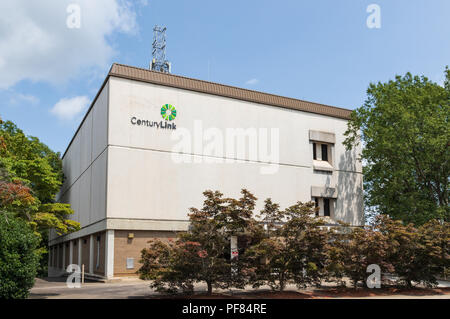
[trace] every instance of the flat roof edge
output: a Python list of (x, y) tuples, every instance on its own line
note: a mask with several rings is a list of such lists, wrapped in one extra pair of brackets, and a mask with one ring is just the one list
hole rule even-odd
[(262, 104), (323, 115), (349, 120), (352, 110), (348, 109), (311, 102), (262, 92), (245, 89), (227, 85), (165, 73), (114, 63), (108, 75), (122, 78), (171, 87), (220, 96)]

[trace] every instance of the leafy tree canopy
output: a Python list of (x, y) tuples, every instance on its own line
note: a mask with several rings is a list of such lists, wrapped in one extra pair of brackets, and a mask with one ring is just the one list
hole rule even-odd
[(40, 202), (45, 203), (53, 202), (55, 194), (59, 191), (63, 178), (62, 169), (62, 164), (60, 158), (60, 154), (52, 151), (36, 137), (27, 137), (12, 121), (0, 122), (0, 144), (4, 145), (0, 149), (0, 164), (9, 174), (11, 179), (19, 180), (33, 189), (34, 194)]
[(74, 212), (68, 204), (55, 203), (55, 195), (59, 190), (63, 180), (62, 165), (59, 153), (55, 153), (47, 146), (34, 137), (27, 136), (12, 121), (4, 121), (0, 120), (0, 210), (3, 214), (24, 219), (30, 224), (38, 235), (45, 238), (48, 230), (54, 228), (60, 234), (80, 229), (78, 223), (65, 218)]
[(142, 266), (139, 271), (142, 279), (155, 279), (151, 287), (157, 290), (174, 293), (179, 290), (192, 291), (194, 282), (205, 282), (211, 295), (213, 287), (224, 288), (233, 286), (242, 288), (245, 284), (245, 277), (241, 270), (245, 261), (240, 258), (230, 259), (230, 236), (239, 235), (243, 238), (251, 238), (257, 240), (257, 233), (262, 233), (262, 228), (252, 217), (256, 199), (249, 191), (243, 189), (241, 198), (237, 199), (231, 198), (224, 198), (221, 192), (208, 190), (203, 193), (205, 197), (202, 209), (191, 208), (189, 216), (190, 220), (190, 226), (188, 231), (179, 234), (176, 241), (163, 242), (156, 240), (146, 249), (142, 251)]
[(395, 80), (384, 83), (370, 84), (364, 105), (353, 112), (348, 125), (345, 144), (348, 149), (361, 141), (363, 146), (361, 157), (365, 165), (363, 170), (366, 205), (373, 212), (379, 212), (401, 220), (406, 223), (423, 224), (429, 220), (436, 218), (446, 221), (450, 220), (449, 198), (450, 146), (450, 128), (449, 124), (450, 106), (450, 71), (447, 67), (445, 85), (441, 86), (422, 76), (412, 76), (409, 72), (404, 76), (396, 76)]

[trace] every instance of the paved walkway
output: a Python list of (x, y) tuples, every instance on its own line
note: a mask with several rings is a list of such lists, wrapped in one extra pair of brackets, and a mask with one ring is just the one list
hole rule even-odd
[(120, 299), (127, 298), (146, 298), (150, 296), (159, 294), (149, 289), (149, 282), (137, 279), (127, 279), (116, 282), (107, 283), (97, 282), (86, 282), (79, 288), (69, 288), (66, 284), (66, 278), (47, 278), (43, 279), (36, 279), (35, 286), (32, 288), (29, 299), (39, 299), (43, 298), (48, 299), (108, 299), (116, 298)]
[[(158, 293), (149, 288), (149, 282), (134, 278), (122, 278), (120, 281), (104, 283), (98, 282), (87, 282), (80, 288), (68, 288), (66, 284), (66, 278), (46, 278), (44, 279), (36, 279), (35, 286), (31, 289), (30, 299), (119, 299), (150, 298), (160, 296)], [(378, 299), (382, 298), (403, 299), (450, 299), (450, 290), (448, 294), (438, 294), (421, 296), (409, 295), (376, 296), (364, 297), (351, 297), (357, 299)], [(206, 286), (200, 284), (196, 286), (196, 291), (206, 291)], [(441, 281), (439, 287), (450, 287), (450, 281), (445, 282)], [(290, 286), (285, 290), (296, 291), (295, 286)], [(311, 293), (313, 288), (299, 292)], [(268, 291), (264, 287), (258, 291)], [(347, 299), (350, 297), (331, 297), (334, 298), (343, 298)], [(323, 298), (330, 298), (329, 296)]]

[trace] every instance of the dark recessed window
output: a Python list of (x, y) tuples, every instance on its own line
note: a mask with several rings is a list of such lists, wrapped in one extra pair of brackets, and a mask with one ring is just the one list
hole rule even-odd
[(85, 244), (87, 244), (87, 239), (84, 239), (83, 242)]
[(322, 153), (322, 160), (324, 161), (328, 161), (328, 145), (324, 144), (321, 145)]
[(313, 159), (316, 160), (317, 159), (316, 144), (317, 143), (313, 143)]
[[(316, 196), (315, 201), (315, 208), (318, 208), (319, 206), (319, 200)], [(316, 210), (315, 215), (318, 216), (319, 216), (319, 210)]]
[(324, 216), (330, 216), (330, 200), (329, 198), (325, 198), (323, 199), (324, 205)]

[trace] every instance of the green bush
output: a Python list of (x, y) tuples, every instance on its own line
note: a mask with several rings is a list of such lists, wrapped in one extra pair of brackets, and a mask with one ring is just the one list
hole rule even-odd
[[(264, 208), (258, 216), (259, 220), (252, 218), (256, 199), (249, 191), (243, 190), (241, 199), (223, 198), (221, 192), (204, 191), (206, 199), (202, 210), (191, 208), (189, 231), (178, 234), (177, 240), (168, 242), (154, 241), (142, 252), (141, 267), (138, 272), (142, 279), (154, 280), (150, 287), (164, 293), (192, 293), (195, 283), (205, 282), (211, 295), (213, 287), (223, 289), (232, 287), (241, 289), (250, 284), (255, 288), (265, 285), (282, 292), (288, 284), (296, 284), (299, 289), (312, 285), (319, 286), (325, 281), (344, 285), (349, 278), (354, 287), (367, 283), (369, 265), (375, 264), (379, 266), (382, 274), (397, 275), (396, 284), (411, 288), (417, 285), (432, 287), (437, 284), (436, 278), (450, 269), (450, 223), (440, 220), (432, 220), (420, 226), (406, 225), (385, 215), (379, 215), (371, 225), (351, 228), (342, 223), (334, 227), (323, 227), (329, 220), (315, 217), (314, 203), (297, 203), (283, 210), (279, 210), (279, 205), (267, 198)], [(230, 259), (230, 236), (238, 236), (238, 258)]]
[(441, 221), (433, 220), (419, 227), (415, 227), (411, 224), (405, 225), (400, 221), (394, 220), (384, 217), (379, 225), (379, 230), (387, 236), (390, 247), (389, 246), (388, 260), (393, 266), (395, 274), (399, 276), (401, 284), (409, 288), (416, 284), (421, 284), (432, 287), (437, 285), (437, 277), (442, 274), (443, 270), (450, 260), (448, 242), (450, 238), (450, 223)]
[(359, 228), (360, 227), (350, 228), (338, 227), (329, 235), (332, 239), (327, 252), (329, 258), (327, 268), (329, 277), (344, 286), (343, 278), (346, 277), (350, 279), (355, 288), (361, 283), (367, 285), (366, 280), (368, 276), (367, 267), (372, 264), (378, 265), (384, 273), (392, 273), (394, 269), (391, 263), (388, 262), (389, 253), (391, 245), (387, 239), (386, 235), (378, 231), (372, 226), (366, 226)]
[[(156, 240), (146, 249), (142, 250), (141, 257), (142, 266), (138, 272), (142, 279), (152, 279), (153, 283), (149, 286), (159, 292), (176, 293), (180, 291), (186, 293), (192, 293), (195, 283), (203, 282), (208, 286), (208, 294), (212, 294), (213, 287), (224, 289), (232, 286), (242, 288), (245, 281), (241, 272), (237, 271), (240, 266), (239, 261), (230, 261), (230, 237), (239, 234), (251, 234), (253, 225), (252, 213), (256, 199), (249, 191), (241, 190), (241, 199), (223, 198), (223, 194), (219, 192), (207, 191), (203, 193), (205, 197), (204, 205), (202, 209), (191, 208), (189, 230), (178, 234), (176, 241), (163, 242)], [(236, 270), (232, 272), (232, 267)]]
[(270, 286), (272, 290), (284, 291), (287, 284), (296, 284), (298, 288), (304, 288), (310, 285), (320, 286), (321, 282), (326, 276), (326, 268), (328, 241), (328, 231), (322, 227), (326, 221), (314, 217), (315, 210), (313, 202), (305, 203), (299, 202), (283, 210), (279, 210), (279, 206), (268, 199), (260, 215), (267, 226), (266, 238), (248, 248), (244, 255), (249, 261), (246, 271), (249, 275), (249, 282), (255, 288), (265, 285)]
[(39, 257), (36, 252), (39, 240), (27, 224), (23, 221), (15, 218), (7, 217), (2, 213), (0, 213), (0, 299), (6, 299), (27, 298), (29, 291), (33, 285), (39, 263)]

